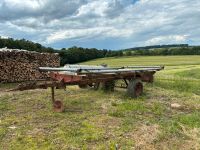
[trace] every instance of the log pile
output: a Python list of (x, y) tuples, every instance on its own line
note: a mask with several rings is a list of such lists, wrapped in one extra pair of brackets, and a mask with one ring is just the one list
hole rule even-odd
[(58, 54), (46, 53), (30, 52), (30, 51), (14, 49), (9, 49), (3, 48), (5, 49), (0, 49), (0, 82), (14, 82), (29, 81), (33, 80), (44, 79), (48, 77), (47, 73), (43, 73), (39, 72), (38, 67), (59, 67), (60, 65), (60, 59)]

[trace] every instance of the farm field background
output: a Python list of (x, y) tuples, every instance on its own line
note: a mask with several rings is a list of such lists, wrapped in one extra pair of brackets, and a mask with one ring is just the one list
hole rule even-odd
[[(67, 91), (61, 90), (56, 90), (56, 99), (62, 100), (66, 108), (64, 113), (56, 113), (52, 112), (50, 97), (50, 89), (46, 90), (34, 90), (19, 92), (6, 92), (4, 91), (14, 85), (0, 85), (0, 149), (57, 149), (124, 149), (178, 149), (200, 149), (200, 56), (139, 56), (137, 57), (125, 57), (107, 58), (99, 59), (82, 63), (83, 64), (97, 65), (105, 63), (111, 66), (152, 65), (165, 65), (165, 70), (156, 73), (154, 84), (144, 84), (144, 95), (136, 99), (132, 99), (126, 96), (125, 90), (117, 89), (112, 93), (105, 93), (101, 91), (95, 91), (91, 89), (80, 89), (76, 86), (66, 87)], [(175, 103), (181, 106), (175, 109), (170, 106)]]

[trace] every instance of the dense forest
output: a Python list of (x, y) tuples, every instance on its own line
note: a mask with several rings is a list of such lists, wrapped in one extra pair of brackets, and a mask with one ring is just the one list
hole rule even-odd
[(49, 47), (42, 46), (41, 44), (26, 40), (25, 39), (17, 40), (11, 38), (5, 39), (0, 37), (0, 48), (4, 48), (6, 47), (12, 49), (22, 49), (30, 51), (36, 51), (41, 53), (45, 52), (54, 53), (59, 53), (59, 54), (61, 58), (61, 65), (68, 64), (76, 63), (93, 59), (107, 57), (122, 56), (124, 52), (120, 51), (103, 50), (99, 50), (95, 48), (90, 48), (74, 47), (76, 46), (67, 49), (63, 48), (61, 50), (57, 50)]
[(123, 52), (121, 51), (117, 51), (105, 50), (99, 50), (95, 48), (91, 48), (91, 49), (88, 48), (76, 47), (75, 46), (67, 49), (64, 48), (59, 51), (59, 53), (61, 57), (61, 65), (69, 63), (70, 64), (74, 63), (81, 62), (98, 58), (108, 57), (121, 56), (123, 55)]
[(143, 47), (139, 47), (121, 50), (115, 51), (103, 49), (104, 50), (99, 50), (95, 48), (87, 48), (77, 47), (75, 46), (67, 49), (63, 48), (59, 50), (48, 47), (42, 46), (41, 44), (32, 42), (24, 39), (18, 40), (13, 39), (11, 38), (5, 39), (0, 37), (0, 48), (2, 48), (6, 47), (12, 49), (22, 49), (30, 51), (44, 52), (55, 53), (59, 53), (59, 54), (61, 58), (61, 65), (67, 64), (71, 64), (81, 62), (98, 58), (111, 57), (129, 56), (148, 55), (152, 55), (150, 56), (157, 55), (200, 55), (200, 46), (190, 46), (187, 44), (161, 45), (149, 46)]

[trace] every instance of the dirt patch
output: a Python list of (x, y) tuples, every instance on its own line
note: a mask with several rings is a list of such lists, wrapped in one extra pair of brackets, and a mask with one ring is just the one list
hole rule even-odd
[(103, 103), (101, 106), (102, 110), (101, 108), (101, 112), (104, 114), (107, 114), (108, 110), (111, 105), (110, 103)]
[(161, 142), (157, 143), (156, 148), (159, 149), (169, 150), (173, 149), (188, 150), (199, 150), (200, 146), (200, 128), (195, 128), (191, 129), (187, 128), (182, 125), (180, 125), (182, 129), (182, 133), (185, 135), (181, 137), (177, 137), (175, 136), (169, 137), (165, 139)]
[(199, 150), (200, 146), (200, 128), (198, 128), (188, 129), (183, 126), (182, 127), (183, 133), (188, 137), (190, 138), (187, 140), (186, 140), (185, 144), (184, 144), (182, 149), (186, 149), (188, 150), (190, 149)]
[(119, 130), (120, 130), (121, 120), (121, 119), (108, 116), (98, 115), (100, 116), (93, 117), (89, 119), (92, 124), (98, 128), (103, 129), (105, 131), (104, 138), (107, 139), (113, 139), (113, 138), (115, 139), (116, 134), (115, 132)]
[(0, 97), (2, 97), (6, 95), (12, 95), (12, 92), (8, 92), (5, 90), (1, 90), (0, 88)]
[(125, 136), (129, 136), (127, 137), (132, 138), (135, 144), (135, 147), (134, 148), (138, 150), (142, 150), (143, 149), (148, 150), (152, 150), (156, 149), (155, 147), (155, 143), (159, 136), (160, 131), (159, 130), (159, 126), (157, 125), (151, 125), (149, 126), (145, 125), (141, 125), (141, 126), (136, 129), (136, 130), (132, 132)]
[(94, 117), (89, 120), (96, 126), (102, 128), (110, 128), (110, 129), (120, 126), (121, 122), (122, 121), (118, 118), (115, 118), (108, 116), (99, 115), (99, 116)]

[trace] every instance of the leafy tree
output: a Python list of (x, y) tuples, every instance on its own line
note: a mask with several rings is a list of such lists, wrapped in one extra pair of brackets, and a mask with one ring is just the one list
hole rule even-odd
[(125, 53), (126, 56), (131, 56), (132, 54), (132, 52), (130, 51), (128, 51), (126, 52)]

